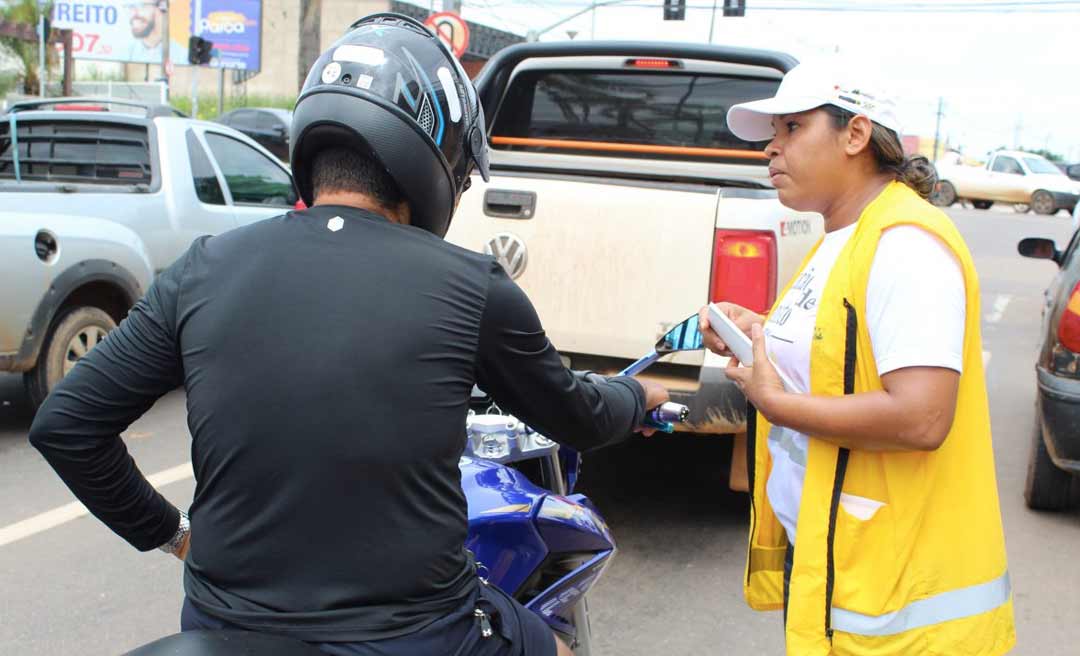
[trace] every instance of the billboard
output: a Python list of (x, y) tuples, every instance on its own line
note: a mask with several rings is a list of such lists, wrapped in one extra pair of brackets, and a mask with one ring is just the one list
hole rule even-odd
[[(173, 0), (170, 6), (174, 14), (182, 14), (188, 17), (187, 21), (176, 29), (182, 34), (182, 45), (177, 53), (170, 51), (170, 57), (177, 66), (187, 64), (187, 44), (190, 36), (197, 35), (213, 43), (216, 54), (209, 65), (213, 67), (258, 71), (261, 67), (261, 0)], [(170, 41), (175, 41), (170, 33)]]
[(169, 56), (174, 65), (187, 65), (188, 38), (196, 33), (213, 43), (219, 55), (211, 62), (211, 66), (258, 71), (261, 66), (261, 0), (163, 0), (151, 1), (129, 0), (97, 0), (93, 3), (65, 0), (56, 0), (53, 5), (52, 25), (58, 29), (71, 29), (73, 33), (73, 54), (75, 58), (137, 63), (160, 64), (168, 15)]

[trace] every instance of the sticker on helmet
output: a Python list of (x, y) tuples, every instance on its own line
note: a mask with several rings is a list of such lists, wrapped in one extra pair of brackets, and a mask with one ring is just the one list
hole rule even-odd
[(324, 84), (330, 84), (336, 81), (341, 74), (341, 65), (336, 62), (331, 62), (323, 69), (321, 77)]
[(453, 78), (449, 69), (445, 67), (440, 67), (436, 73), (442, 85), (446, 98), (451, 121), (456, 123), (460, 121), (462, 117), (462, 112), (460, 99)]
[(348, 62), (364, 64), (372, 66), (377, 66), (382, 65), (385, 61), (385, 54), (383, 50), (374, 47), (359, 45), (344, 45), (335, 49), (333, 56), (334, 62)]
[(357, 77), (356, 87), (367, 90), (371, 88), (374, 78), (369, 75), (362, 74)]

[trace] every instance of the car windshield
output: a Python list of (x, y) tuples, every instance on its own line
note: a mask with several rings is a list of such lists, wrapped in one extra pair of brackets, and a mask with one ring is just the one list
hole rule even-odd
[(1029, 170), (1034, 174), (1041, 174), (1064, 175), (1064, 173), (1055, 165), (1046, 159), (1033, 157), (1024, 157), (1024, 161)]

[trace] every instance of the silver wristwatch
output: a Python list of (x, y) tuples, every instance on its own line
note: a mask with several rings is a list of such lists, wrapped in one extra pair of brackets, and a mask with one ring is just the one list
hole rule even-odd
[(164, 544), (158, 547), (163, 552), (175, 555), (183, 543), (185, 538), (190, 532), (190, 521), (188, 515), (180, 510), (180, 521), (176, 532), (170, 540)]

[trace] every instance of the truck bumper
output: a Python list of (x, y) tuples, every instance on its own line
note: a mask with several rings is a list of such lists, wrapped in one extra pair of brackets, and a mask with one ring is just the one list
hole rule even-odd
[(686, 405), (690, 408), (690, 418), (682, 429), (693, 432), (719, 434), (740, 433), (745, 431), (746, 417), (746, 401), (744, 396), (735, 384), (727, 378), (723, 368), (702, 366), (698, 389), (693, 390), (669, 389), (672, 401)]
[[(690, 417), (687, 422), (676, 425), (676, 431), (703, 434), (737, 434), (745, 432), (747, 404), (744, 395), (724, 372), (729, 359), (706, 352), (703, 364), (699, 367), (682, 366), (677, 373), (659, 366), (645, 371), (636, 377), (658, 383), (667, 389), (672, 401), (690, 407)], [(631, 362), (578, 354), (564, 354), (564, 363), (576, 370), (587, 370), (606, 375), (615, 375)]]
[(1037, 398), (1037, 416), (1040, 421), (1047, 450), (1056, 466), (1061, 469), (1076, 474), (1080, 474), (1080, 380), (1058, 376), (1039, 366), (1037, 372), (1038, 389)]

